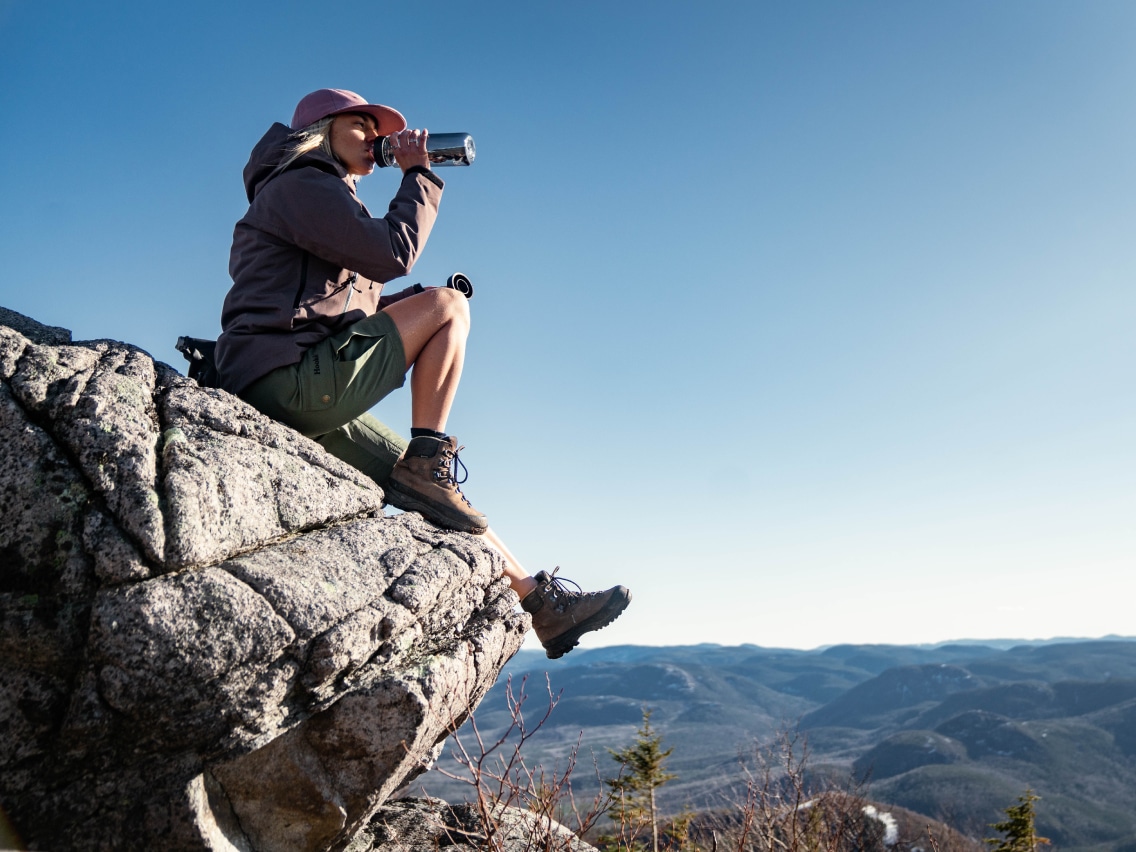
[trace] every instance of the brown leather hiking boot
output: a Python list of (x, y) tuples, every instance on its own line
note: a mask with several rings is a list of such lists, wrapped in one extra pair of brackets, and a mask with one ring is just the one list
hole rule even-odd
[(629, 590), (620, 585), (602, 592), (584, 593), (567, 589), (563, 584), (568, 581), (555, 578), (558, 568), (550, 574), (541, 570), (534, 578), (539, 585), (521, 601), (522, 608), (532, 616), (532, 626), (545, 649), (548, 659), (559, 658), (574, 648), (584, 633), (605, 627), (617, 618), (630, 603), (631, 597)]
[(448, 436), (444, 439), (429, 437), (414, 437), (394, 468), (386, 488), (386, 502), (402, 510), (420, 512), (424, 518), (438, 526), (463, 532), (478, 534), (484, 533), (488, 526), (486, 517), (473, 508), (457, 486), (466, 479), (456, 480), (455, 472), (459, 465), (465, 470), (458, 457), (459, 448), (455, 437)]

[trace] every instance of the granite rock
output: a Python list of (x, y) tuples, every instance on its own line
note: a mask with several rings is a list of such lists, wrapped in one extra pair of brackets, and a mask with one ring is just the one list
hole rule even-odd
[(380, 487), (312, 442), (220, 390), (205, 390), (134, 346), (107, 340), (75, 342), (68, 333), (0, 308), (0, 730), (0, 804), (27, 849), (331, 850), (348, 848), (396, 790), (425, 770), (448, 733), (460, 725), (522, 642), (529, 623), (501, 575), (501, 557), (472, 536), (436, 529), (413, 513), (386, 517)]

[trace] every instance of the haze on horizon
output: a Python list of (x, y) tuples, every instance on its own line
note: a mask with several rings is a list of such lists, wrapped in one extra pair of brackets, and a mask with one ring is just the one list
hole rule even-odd
[[(216, 335), (233, 224), (246, 208), (239, 175), (258, 137), (315, 87), (345, 87), (400, 109), (414, 126), (474, 134), (479, 156), (470, 169), (450, 169), (439, 223), (411, 280), (432, 284), (461, 269), (475, 281), (474, 338), (450, 429), (466, 444), (467, 492), (532, 572), (556, 566), (587, 589), (623, 582), (635, 595), (628, 613), (584, 645), (720, 643), (805, 648), (844, 643), (930, 644), (954, 639), (1131, 636), (1136, 535), (1136, 396), (1133, 392), (1136, 234), (1136, 5), (1118, 0), (1079, 4), (1040, 0), (976, 4), (715, 3), (433, 4), (430, 13), (358, 2), (146, 4), (0, 1), (2, 100), (17, 140), (0, 167), (0, 304), (87, 338), (123, 339), (178, 367), (177, 335)], [(385, 210), (397, 176), (380, 172), (359, 184), (371, 211)], [(405, 432), (409, 406), (402, 396), (376, 413)]]

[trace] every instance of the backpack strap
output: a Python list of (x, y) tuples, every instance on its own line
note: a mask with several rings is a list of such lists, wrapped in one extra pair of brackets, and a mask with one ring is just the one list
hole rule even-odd
[(189, 364), (187, 372), (188, 377), (196, 381), (203, 388), (220, 388), (220, 379), (214, 357), (216, 341), (185, 336), (180, 336), (175, 346), (177, 350), (181, 352)]

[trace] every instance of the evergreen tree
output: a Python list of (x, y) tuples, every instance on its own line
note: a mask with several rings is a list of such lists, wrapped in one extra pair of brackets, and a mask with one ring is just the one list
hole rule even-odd
[(1048, 839), (1037, 835), (1035, 828), (1035, 819), (1034, 802), (1039, 799), (1028, 787), (1024, 794), (1018, 798), (1018, 804), (1006, 807), (1007, 820), (990, 826), (1004, 835), (1002, 839), (986, 839), (985, 842), (993, 848), (993, 852), (1037, 852), (1040, 846), (1050, 844)]
[(635, 743), (618, 751), (609, 749), (614, 759), (622, 767), (619, 776), (604, 781), (612, 790), (615, 803), (609, 818), (619, 823), (624, 833), (625, 848), (632, 849), (639, 848), (635, 839), (641, 829), (649, 827), (652, 852), (659, 851), (659, 830), (655, 791), (678, 776), (665, 770), (665, 762), (674, 749), (662, 749), (662, 736), (650, 727), (651, 710), (644, 709), (642, 726), (638, 729)]

